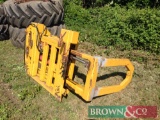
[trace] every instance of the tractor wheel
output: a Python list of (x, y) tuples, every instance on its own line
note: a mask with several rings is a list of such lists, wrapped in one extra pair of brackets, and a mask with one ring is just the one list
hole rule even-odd
[(14, 27), (10, 25), (9, 29), (10, 39), (12, 44), (16, 47), (20, 48), (24, 48), (25, 36), (25, 28), (19, 29), (21, 28)]
[(9, 38), (8, 25), (0, 25), (0, 41), (4, 40), (8, 40)]
[(8, 26), (6, 23), (7, 23), (7, 22), (6, 18), (4, 14), (4, 10), (2, 5), (0, 5), (0, 41), (3, 40), (8, 40), (9, 39)]
[(4, 10), (2, 5), (0, 5), (0, 24), (6, 24), (7, 22), (7, 20), (4, 14)]
[(48, 29), (51, 33), (53, 35), (60, 37), (60, 35), (61, 29), (65, 28), (65, 25), (64, 24), (60, 24), (59, 26), (48, 27)]
[[(11, 42), (14, 46), (20, 48), (24, 48), (25, 45), (26, 33), (24, 28), (20, 28), (14, 27), (10, 25), (9, 30), (9, 31)], [(48, 27), (47, 28), (51, 33), (51, 34), (59, 37), (60, 36), (60, 32), (62, 28), (64, 28), (65, 25), (62, 24), (58, 26)]]
[(30, 23), (33, 22), (41, 23), (47, 26), (47, 27), (52, 26), (56, 24), (62, 23), (63, 17), (64, 12), (61, 0), (57, 0), (53, 1), (52, 0), (48, 1), (35, 1), (23, 2), (19, 1), (22, 3), (17, 2), (13, 0), (9, 0), (4, 3), (4, 11), (7, 17), (8, 22), (13, 26), (16, 27), (20, 28), (24, 27), (24, 28), (29, 26)]

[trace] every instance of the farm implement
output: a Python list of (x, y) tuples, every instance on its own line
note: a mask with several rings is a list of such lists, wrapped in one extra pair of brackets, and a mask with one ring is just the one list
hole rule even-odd
[[(86, 101), (91, 101), (95, 97), (113, 93), (118, 92), (125, 88), (131, 81), (134, 69), (132, 63), (127, 59), (110, 59), (98, 56), (92, 56), (84, 53), (78, 52), (78, 41), (79, 33), (74, 31), (63, 29), (61, 31), (60, 37), (54, 36), (48, 31), (45, 25), (37, 23), (31, 23), (26, 30), (25, 53), (25, 65), (27, 74), (31, 77), (36, 81), (60, 101), (62, 100), (62, 97), (67, 95), (71, 91), (72, 91), (81, 97)], [(112, 66), (116, 67), (117, 66), (125, 66), (127, 69), (126, 77), (120, 84), (116, 85), (107, 86), (101, 87), (97, 87), (96, 84), (98, 71), (103, 67), (112, 67)], [(73, 79), (73, 75), (76, 74), (74, 68), (75, 70), (75, 62), (77, 61), (81, 62), (87, 70), (86, 79), (84, 85), (78, 83)]]

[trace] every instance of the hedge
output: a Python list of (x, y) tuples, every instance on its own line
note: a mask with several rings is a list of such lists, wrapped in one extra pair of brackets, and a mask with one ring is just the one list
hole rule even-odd
[(75, 30), (80, 32), (80, 40), (82, 41), (86, 41), (94, 43), (101, 46), (107, 47), (111, 46), (117, 49), (122, 50), (143, 50), (153, 52), (159, 54), (160, 52), (160, 30), (159, 32), (160, 26), (160, 13), (158, 9), (144, 8), (143, 9), (137, 8), (133, 8), (121, 7), (117, 5), (113, 7), (109, 6), (100, 7), (87, 9), (83, 8), (78, 4), (69, 1), (65, 1), (64, 6), (65, 4), (65, 23), (69, 29)]

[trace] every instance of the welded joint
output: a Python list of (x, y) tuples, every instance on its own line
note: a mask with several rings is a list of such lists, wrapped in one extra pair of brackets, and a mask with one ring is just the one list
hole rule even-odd
[(94, 56), (95, 59), (98, 59), (98, 72), (100, 67), (105, 67), (107, 60), (106, 58), (98, 56)]

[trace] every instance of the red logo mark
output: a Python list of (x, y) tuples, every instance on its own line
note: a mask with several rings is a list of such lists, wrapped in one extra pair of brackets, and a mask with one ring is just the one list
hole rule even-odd
[(128, 118), (157, 118), (158, 117), (157, 114), (157, 106), (127, 106), (126, 109), (125, 116)]

